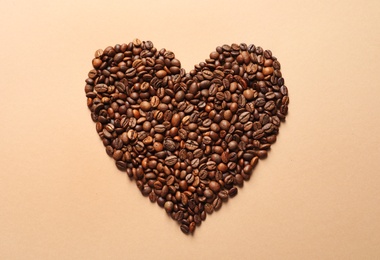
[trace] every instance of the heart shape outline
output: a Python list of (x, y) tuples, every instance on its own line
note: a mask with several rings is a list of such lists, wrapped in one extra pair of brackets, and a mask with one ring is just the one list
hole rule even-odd
[(115, 159), (117, 168), (127, 173), (130, 178), (134, 179), (142, 194), (165, 209), (170, 216), (180, 224), (180, 228), (184, 234), (192, 233), (213, 211), (219, 210), (224, 202), (238, 193), (238, 186), (242, 186), (250, 177), (259, 160), (267, 157), (267, 152), (275, 141), (281, 122), (285, 120), (289, 102), (288, 91), (280, 70), (280, 64), (270, 51), (254, 45), (236, 44), (218, 46), (205, 61), (198, 64), (187, 74), (173, 53), (165, 49), (157, 50), (151, 41), (142, 41), (136, 39), (127, 44), (117, 44), (95, 52), (95, 57), (92, 61), (93, 69), (89, 72), (86, 80), (85, 92), (92, 119), (96, 124), (96, 129), (106, 149), (106, 153)]

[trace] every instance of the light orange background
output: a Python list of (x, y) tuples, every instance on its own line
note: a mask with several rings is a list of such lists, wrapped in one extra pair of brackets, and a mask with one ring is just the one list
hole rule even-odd
[[(0, 0), (0, 43), (0, 259), (380, 259), (380, 5), (379, 1), (143, 1), (22, 1)], [(130, 42), (136, 37), (153, 42), (158, 49), (164, 47), (174, 52), (187, 70), (206, 58), (218, 45), (244, 42), (270, 49), (282, 64), (282, 70), (290, 95), (289, 114), (267, 159), (259, 163), (250, 182), (246, 183), (237, 196), (206, 220), (193, 236), (185, 236), (163, 210), (142, 196), (132, 181), (115, 167), (112, 159), (107, 156), (86, 106), (84, 84), (95, 50), (119, 43)]]

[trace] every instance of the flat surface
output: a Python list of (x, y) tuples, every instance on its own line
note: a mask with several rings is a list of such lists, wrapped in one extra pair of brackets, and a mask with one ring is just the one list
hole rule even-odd
[[(1, 120), (0, 135), (0, 254), (2, 259), (380, 259), (380, 119), (379, 115), (380, 75), (380, 1), (266, 1), (110, 1), (2, 1), (0, 21), (0, 116)], [(153, 42), (157, 48), (165, 48), (173, 51), (187, 70), (206, 58), (218, 45), (244, 42), (270, 49), (282, 64), (282, 70), (290, 95), (289, 114), (267, 159), (260, 162), (251, 179), (236, 197), (205, 221), (193, 236), (185, 236), (163, 210), (142, 196), (126, 175), (116, 169), (112, 160), (106, 155), (86, 106), (84, 84), (95, 50), (119, 43), (130, 42), (136, 37)]]

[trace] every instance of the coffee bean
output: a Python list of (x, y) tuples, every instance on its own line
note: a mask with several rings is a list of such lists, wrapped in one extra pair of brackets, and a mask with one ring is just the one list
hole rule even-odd
[(204, 180), (205, 179), (208, 177), (208, 173), (207, 170), (200, 170), (199, 175), (200, 179)]
[(219, 210), (221, 208), (222, 204), (222, 202), (220, 198), (218, 197), (216, 197), (213, 202), (212, 204), (214, 209), (217, 210)]
[(207, 188), (203, 191), (203, 195), (208, 199), (209, 199), (214, 197), (214, 193), (208, 188)]
[(172, 201), (166, 201), (164, 205), (164, 207), (167, 213), (171, 213), (173, 209), (174, 205)]
[(214, 209), (213, 205), (208, 203), (206, 203), (204, 207), (207, 214), (212, 214)]
[(131, 77), (135, 76), (136, 72), (136, 69), (134, 68), (130, 68), (126, 70), (125, 75), (127, 78), (133, 78)]
[(209, 184), (210, 189), (214, 192), (217, 193), (220, 189), (220, 185), (219, 183), (215, 181), (211, 181)]
[(167, 74), (168, 73), (164, 70), (160, 70), (156, 72), (156, 73), (157, 78), (161, 78), (160, 79), (164, 78)]
[(127, 164), (123, 161), (116, 161), (116, 165), (119, 170), (124, 171), (126, 170), (127, 166)]
[(230, 122), (226, 120), (222, 120), (219, 124), (220, 128), (223, 130), (228, 130), (231, 124)]
[(156, 152), (160, 152), (164, 149), (163, 144), (158, 142), (154, 142), (153, 145), (153, 147)]
[(267, 156), (267, 151), (265, 150), (260, 150), (256, 152), (257, 156), (261, 159), (268, 157)]
[(247, 89), (245, 90), (244, 90), (243, 94), (245, 98), (249, 101), (250, 101), (257, 97), (257, 95), (258, 95), (256, 91), (252, 89)]
[(189, 232), (189, 226), (184, 224), (183, 223), (180, 227), (181, 231), (186, 234), (190, 233)]
[(217, 168), (220, 172), (225, 173), (228, 169), (227, 165), (223, 163), (219, 163), (217, 167)]
[(213, 78), (213, 72), (212, 72), (209, 70), (203, 70), (202, 73), (202, 75), (204, 78), (209, 80)]
[(166, 129), (164, 125), (162, 124), (160, 124), (155, 126), (154, 125), (154, 129), (156, 133), (162, 133), (166, 132)]
[(98, 58), (93, 59), (92, 64), (95, 69), (101, 68), (100, 67), (102, 64), (102, 60), (97, 57)]
[(98, 93), (104, 93), (108, 91), (108, 86), (105, 84), (97, 84), (94, 89), (96, 89), (94, 90)]
[[(253, 167), (252, 164), (250, 164), (246, 165), (243, 169), (244, 173), (248, 175), (251, 175)], [(256, 156), (255, 158), (257, 158)]]
[(268, 111), (270, 111), (274, 109), (275, 108), (275, 104), (274, 101), (271, 100), (271, 101), (266, 102), (265, 106), (264, 104), (264, 109)]
[(228, 195), (231, 197), (233, 197), (237, 195), (238, 191), (239, 190), (235, 187), (231, 188), (228, 192)]
[(175, 177), (173, 175), (169, 175), (166, 179), (166, 184), (168, 185), (172, 185), (175, 181)]
[(218, 197), (222, 200), (227, 200), (228, 198), (228, 191), (226, 190), (222, 190), (218, 193)]
[(198, 143), (196, 141), (192, 140), (188, 140), (187, 142), (186, 140), (185, 146), (187, 149), (192, 151), (197, 149), (198, 147)]
[(150, 101), (150, 103), (151, 107), (156, 108), (157, 108), (160, 103), (160, 99), (156, 96), (153, 96)]
[(172, 166), (177, 162), (178, 158), (174, 155), (170, 156), (168, 156), (165, 160), (165, 164), (169, 166)]
[(140, 103), (140, 106), (143, 111), (149, 111), (151, 107), (151, 104), (149, 103), (150, 102), (144, 101)]
[[(194, 175), (192, 174), (187, 174), (185, 178), (186, 182), (189, 184), (193, 183), (194, 181)], [(194, 168), (196, 168), (195, 166)]]
[(244, 123), (246, 123), (250, 118), (250, 113), (247, 111), (239, 115), (239, 122)]

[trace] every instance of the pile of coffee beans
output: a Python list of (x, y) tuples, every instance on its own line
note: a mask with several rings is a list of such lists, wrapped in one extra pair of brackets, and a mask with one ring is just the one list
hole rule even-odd
[(157, 50), (151, 41), (141, 41), (136, 38), (133, 42), (115, 45), (96, 51), (86, 82), (85, 91), (92, 119), (96, 124), (96, 129), (105, 147), (106, 153), (116, 161), (117, 168), (127, 173), (129, 177), (134, 179), (140, 192), (164, 209), (170, 217), (179, 223), (182, 233), (191, 233), (206, 219), (207, 215), (219, 210), (225, 201), (237, 195), (239, 186), (249, 179), (258, 160), (266, 157), (269, 149), (276, 140), (281, 121), (285, 119), (288, 109), (288, 91), (280, 70), (280, 64), (270, 50), (265, 50), (252, 44), (235, 44), (218, 46), (205, 61), (200, 63), (188, 73), (182, 68), (180, 62), (171, 51), (164, 49)]

